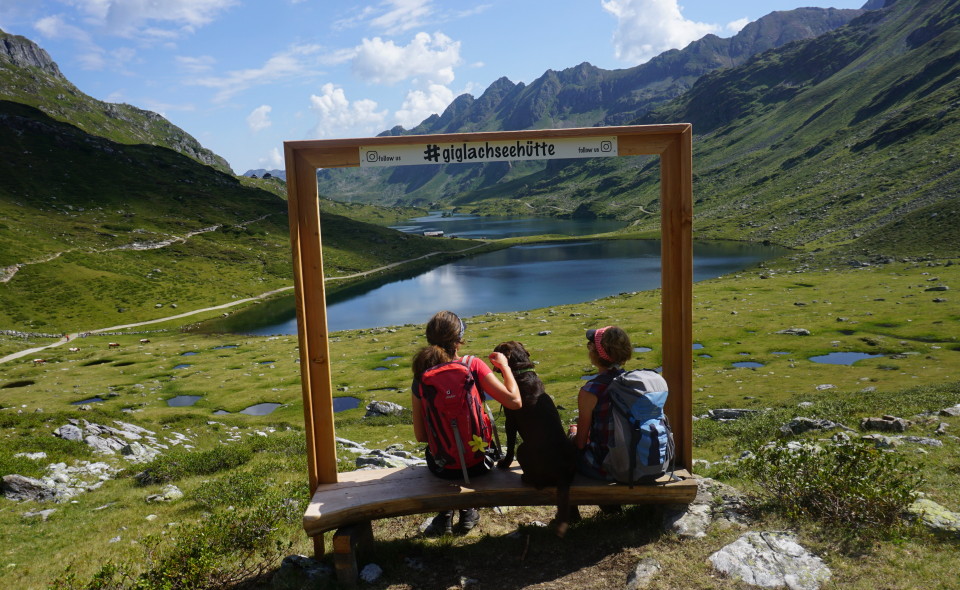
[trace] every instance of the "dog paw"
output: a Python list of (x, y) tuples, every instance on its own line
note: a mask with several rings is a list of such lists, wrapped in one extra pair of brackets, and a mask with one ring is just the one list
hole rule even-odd
[(501, 460), (497, 463), (497, 467), (501, 469), (506, 470), (510, 469), (513, 462), (513, 457), (508, 457)]

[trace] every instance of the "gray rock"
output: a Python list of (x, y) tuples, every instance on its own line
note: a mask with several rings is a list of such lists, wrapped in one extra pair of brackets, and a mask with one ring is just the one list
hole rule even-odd
[(860, 423), (861, 430), (877, 430), (887, 432), (904, 432), (908, 427), (910, 423), (902, 418), (887, 415), (879, 418), (875, 417), (863, 418)]
[(712, 521), (712, 510), (709, 505), (692, 503), (684, 510), (680, 512), (667, 511), (664, 516), (664, 529), (684, 538), (701, 538), (706, 536), (706, 531)]
[(802, 328), (789, 328), (787, 329), (781, 330), (775, 333), (780, 334), (806, 336), (810, 335), (811, 333), (808, 329)]
[(640, 560), (633, 571), (627, 578), (626, 590), (640, 590), (647, 587), (662, 568), (660, 562), (653, 558), (648, 557)]
[(818, 590), (822, 584), (830, 580), (831, 572), (820, 558), (810, 553), (800, 546), (790, 534), (783, 532), (748, 532), (733, 543), (712, 554), (709, 559), (714, 568), (721, 573), (749, 584), (766, 588), (776, 588), (785, 587), (791, 590)]
[(960, 416), (960, 404), (949, 408), (946, 408), (940, 411), (940, 416), (947, 416), (956, 417)]
[(370, 563), (362, 568), (359, 574), (359, 578), (363, 581), (369, 583), (374, 583), (382, 576), (383, 570), (378, 565)]
[(182, 498), (184, 494), (178, 487), (172, 484), (169, 484), (163, 488), (162, 487), (161, 493), (151, 495), (146, 498), (146, 502), (150, 503), (165, 502), (170, 502), (178, 500)]
[(905, 436), (900, 439), (905, 442), (938, 448), (943, 447), (943, 443), (941, 440), (924, 437), (914, 436)]
[(373, 401), (366, 406), (366, 411), (365, 418), (379, 416), (399, 415), (404, 409), (401, 405), (392, 402), (378, 401)]
[(960, 513), (954, 512), (937, 503), (925, 498), (918, 498), (907, 509), (908, 514), (918, 520), (930, 530), (937, 534), (943, 534), (960, 538)]
[(83, 431), (78, 427), (72, 424), (68, 424), (60, 427), (53, 434), (65, 440), (78, 441), (83, 441)]
[(102, 454), (115, 454), (122, 449), (125, 445), (117, 439), (111, 438), (103, 438), (99, 436), (90, 435), (84, 438), (84, 442), (89, 446), (93, 448), (94, 452)]
[(757, 414), (759, 410), (741, 409), (713, 409), (708, 411), (708, 415), (712, 419), (720, 421), (741, 419), (746, 416)]
[(41, 460), (46, 458), (47, 456), (45, 452), (39, 451), (41, 452), (32, 452), (34, 453), (23, 452), (14, 454), (14, 457), (21, 457), (26, 458), (32, 460)]
[(313, 588), (322, 587), (328, 581), (333, 579), (334, 571), (332, 567), (303, 555), (291, 555), (284, 558), (280, 566), (271, 579), (271, 590), (300, 590), (304, 588)]
[(877, 448), (883, 449), (896, 447), (902, 444), (900, 439), (895, 437), (889, 437), (879, 434), (871, 434), (861, 437), (862, 440), (873, 442)]
[(40, 480), (19, 475), (20, 474), (10, 474), (3, 477), (0, 483), (0, 490), (7, 499), (18, 501), (23, 501), (28, 500), (42, 502), (56, 499), (56, 491), (55, 487)]
[(33, 511), (29, 511), (23, 514), (24, 518), (40, 517), (43, 521), (47, 521), (52, 514), (56, 512), (56, 509), (45, 509), (47, 510)]
[(828, 430), (842, 426), (827, 419), (813, 419), (805, 417), (796, 417), (788, 423), (780, 428), (781, 433), (785, 435), (798, 435), (815, 430), (821, 431)]

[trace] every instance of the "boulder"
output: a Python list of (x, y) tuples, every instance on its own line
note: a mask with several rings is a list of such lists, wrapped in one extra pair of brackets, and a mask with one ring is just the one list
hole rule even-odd
[(0, 490), (7, 499), (18, 501), (23, 501), (27, 500), (41, 502), (55, 500), (57, 496), (55, 487), (40, 480), (23, 476), (18, 474), (5, 475), (0, 482)]
[(371, 417), (382, 416), (398, 415), (405, 409), (400, 405), (392, 402), (378, 401), (373, 401), (366, 406), (366, 411), (365, 418)]
[(712, 419), (720, 421), (734, 420), (742, 418), (746, 416), (753, 415), (759, 412), (758, 410), (742, 409), (735, 409), (728, 408), (724, 409), (712, 409), (708, 411), (708, 415)]
[(823, 431), (841, 427), (841, 425), (825, 419), (813, 419), (805, 417), (796, 417), (788, 423), (780, 428), (781, 433), (785, 435), (799, 435), (814, 430)]
[(628, 577), (626, 587), (627, 590), (640, 590), (647, 587), (662, 569), (662, 565), (656, 559), (647, 557), (640, 560)]
[(284, 558), (279, 568), (272, 577), (270, 587), (274, 590), (299, 590), (303, 588), (314, 588), (323, 587), (326, 581), (333, 579), (334, 571), (332, 567), (326, 564), (319, 562), (312, 558), (302, 555), (290, 555)]
[(861, 429), (866, 430), (875, 430), (887, 432), (903, 432), (909, 427), (909, 422), (901, 418), (886, 415), (879, 418), (875, 417), (865, 418), (861, 420), (860, 425)]
[(711, 555), (709, 559), (714, 568), (725, 575), (752, 585), (768, 588), (786, 587), (792, 590), (816, 590), (831, 578), (831, 572), (820, 558), (810, 553), (796, 542), (791, 534), (784, 532), (747, 532), (736, 541)]
[(808, 336), (812, 333), (808, 329), (802, 328), (789, 328), (775, 332), (778, 334), (793, 335), (804, 336)]
[(78, 427), (72, 424), (68, 424), (60, 427), (53, 434), (65, 440), (78, 441), (83, 441), (83, 431)]
[(908, 514), (919, 521), (935, 534), (943, 534), (960, 538), (960, 513), (954, 512), (937, 503), (925, 498), (919, 498), (910, 505), (907, 510)]
[(150, 503), (163, 502), (170, 502), (178, 500), (182, 498), (184, 494), (177, 486), (170, 484), (161, 489), (161, 493), (151, 495), (146, 498), (146, 502)]

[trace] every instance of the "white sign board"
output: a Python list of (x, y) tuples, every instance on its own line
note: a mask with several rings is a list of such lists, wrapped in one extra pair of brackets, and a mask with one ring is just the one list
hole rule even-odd
[(360, 166), (365, 167), (440, 164), (475, 163), (506, 161), (604, 157), (618, 156), (617, 136), (603, 137), (586, 137), (478, 142), (410, 144), (398, 145), (359, 146)]

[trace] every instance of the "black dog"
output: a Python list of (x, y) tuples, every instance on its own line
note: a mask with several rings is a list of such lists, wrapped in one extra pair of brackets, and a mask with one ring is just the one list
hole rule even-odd
[(522, 401), (522, 408), (515, 410), (504, 409), (507, 444), (506, 456), (497, 464), (500, 469), (508, 469), (512, 463), (518, 432), (523, 441), (516, 449), (516, 457), (522, 469), (522, 481), (539, 489), (549, 486), (557, 486), (558, 508), (552, 527), (557, 536), (564, 537), (570, 516), (569, 489), (575, 473), (575, 449), (571, 440), (567, 437), (554, 401), (545, 391), (541, 380), (534, 371), (534, 365), (523, 345), (515, 340), (498, 344), (494, 351), (504, 354), (517, 382)]

